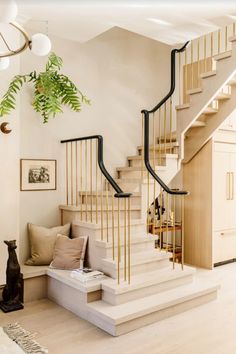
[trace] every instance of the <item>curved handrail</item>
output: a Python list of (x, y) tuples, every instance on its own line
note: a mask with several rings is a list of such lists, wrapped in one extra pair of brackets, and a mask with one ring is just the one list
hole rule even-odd
[(77, 138), (62, 140), (61, 143), (68, 143), (77, 141), (90, 140), (96, 140), (97, 138), (98, 144), (98, 164), (100, 169), (102, 173), (108, 181), (112, 186), (116, 192), (114, 196), (117, 198), (128, 198), (133, 195), (131, 194), (133, 193), (127, 193), (122, 191), (122, 190), (108, 172), (104, 164), (103, 155), (103, 136), (99, 135), (91, 135), (93, 136), (88, 136)]
[(186, 195), (189, 193), (186, 191), (177, 191), (169, 188), (154, 171), (150, 163), (149, 154), (149, 118), (150, 114), (156, 112), (172, 95), (175, 89), (175, 57), (176, 53), (178, 53), (183, 52), (186, 48), (189, 42), (188, 40), (180, 49), (173, 49), (171, 52), (171, 84), (170, 89), (168, 93), (153, 109), (149, 110), (142, 110), (141, 113), (144, 114), (144, 160), (146, 168), (153, 177), (168, 194), (175, 195)]

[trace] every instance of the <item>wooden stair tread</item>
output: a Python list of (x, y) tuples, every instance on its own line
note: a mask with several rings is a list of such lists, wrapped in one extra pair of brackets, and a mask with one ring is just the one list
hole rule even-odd
[[(171, 158), (175, 159), (178, 159), (178, 154), (156, 154), (155, 156), (155, 160), (158, 160), (160, 158), (173, 159)], [(127, 159), (130, 160), (141, 160), (144, 158), (140, 155), (135, 155), (133, 156), (128, 156)], [(153, 155), (152, 155), (153, 156), (149, 156), (151, 161), (154, 157)]]
[(201, 121), (195, 121), (191, 126), (190, 128), (192, 128), (205, 127), (206, 125), (206, 123)]
[(206, 107), (202, 113), (203, 114), (207, 115), (214, 114), (218, 112), (218, 109), (210, 107)]
[(177, 105), (176, 104), (175, 109), (178, 110), (182, 110), (190, 108), (190, 104), (188, 103), (183, 103), (185, 104)]
[(198, 87), (200, 88), (195, 88), (188, 90), (187, 90), (186, 94), (188, 95), (192, 95), (200, 93), (202, 93), (203, 89), (202, 91), (202, 88)]
[(217, 73), (217, 71), (215, 70), (214, 70), (200, 74), (200, 78), (205, 79), (216, 75)]
[(236, 41), (236, 35), (234, 35), (228, 38), (229, 43), (230, 42), (232, 42)]
[[(146, 167), (144, 166), (143, 168), (138, 166), (139, 167), (118, 167), (117, 166), (116, 171), (120, 172), (124, 171), (122, 172), (130, 172), (134, 171), (134, 172), (138, 171), (136, 172), (141, 172), (143, 169), (143, 171), (147, 171)], [(166, 166), (155, 166), (155, 169), (161, 171), (161, 170), (165, 171), (166, 170)]]
[(227, 51), (214, 56), (213, 59), (217, 61), (222, 60), (228, 58), (232, 56), (232, 51), (230, 50), (231, 51)]

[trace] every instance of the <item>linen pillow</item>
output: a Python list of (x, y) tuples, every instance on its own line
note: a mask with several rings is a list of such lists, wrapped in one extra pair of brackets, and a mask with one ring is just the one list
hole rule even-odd
[(58, 269), (69, 270), (77, 269), (83, 266), (83, 262), (85, 257), (87, 241), (88, 237), (87, 236), (71, 239), (63, 235), (58, 234), (55, 245), (53, 256), (53, 260), (50, 265), (50, 267)]
[(28, 230), (31, 249), (31, 255), (30, 259), (25, 262), (26, 265), (49, 265), (53, 258), (53, 253), (56, 240), (58, 233), (61, 233), (69, 238), (70, 230), (70, 223), (63, 226), (59, 226), (51, 228), (47, 228), (29, 223), (28, 226)]

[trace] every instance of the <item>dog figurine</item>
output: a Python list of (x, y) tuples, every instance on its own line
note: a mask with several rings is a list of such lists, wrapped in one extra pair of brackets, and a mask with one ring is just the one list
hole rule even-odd
[(0, 304), (0, 308), (5, 312), (15, 311), (24, 308), (23, 303), (23, 296), (24, 288), (23, 279), (23, 275), (20, 270), (20, 266), (17, 258), (16, 251), (17, 246), (16, 245), (16, 240), (9, 241), (3, 241), (8, 247), (8, 254), (9, 254), (7, 263), (6, 276), (6, 284), (3, 290), (2, 297), (3, 301)]

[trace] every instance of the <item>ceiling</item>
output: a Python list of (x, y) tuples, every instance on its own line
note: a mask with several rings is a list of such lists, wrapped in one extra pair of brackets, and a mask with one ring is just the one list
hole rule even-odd
[(105, 0), (101, 1), (85, 0), (18, 0), (19, 10), (18, 20), (24, 23), (31, 29), (58, 36), (64, 38), (80, 42), (84, 42), (91, 39), (114, 26), (118, 26), (128, 30), (168, 44), (172, 44), (181, 43), (187, 40), (192, 39), (213, 31), (226, 24), (230, 24), (236, 20), (236, 1), (209, 0), (187, 1), (132, 0)]

